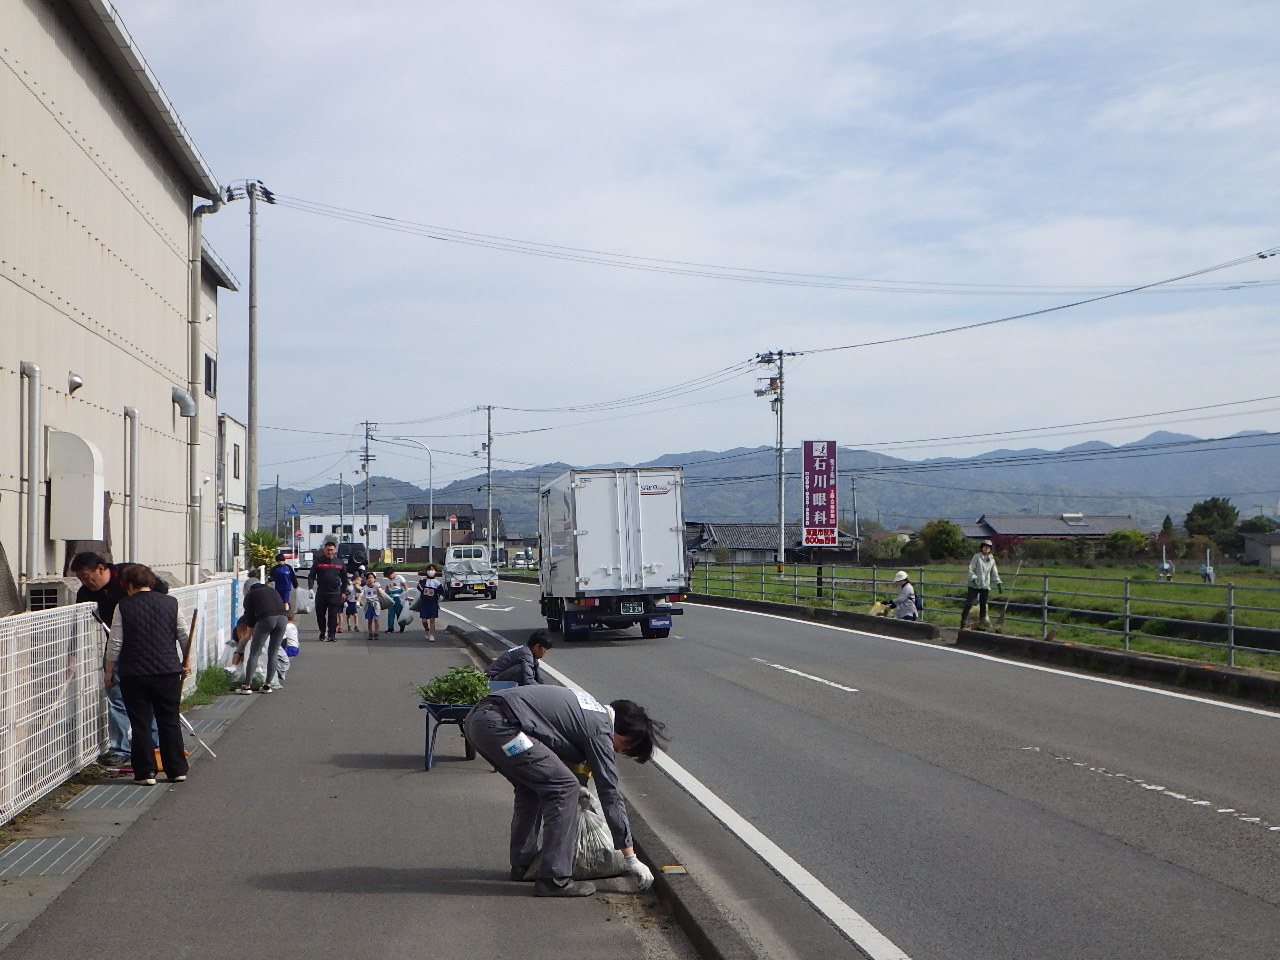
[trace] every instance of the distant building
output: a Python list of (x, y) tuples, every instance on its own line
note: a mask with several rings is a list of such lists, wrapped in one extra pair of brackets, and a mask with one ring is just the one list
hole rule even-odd
[(1280, 567), (1280, 533), (1259, 534), (1255, 533), (1242, 534), (1244, 545), (1244, 560), (1246, 564), (1254, 564), (1265, 567), (1274, 568)]
[(1014, 536), (1024, 539), (1074, 539), (1101, 540), (1114, 531), (1137, 528), (1136, 522), (1130, 516), (1090, 516), (1079, 513), (1064, 513), (1055, 515), (983, 515), (975, 523), (959, 525), (964, 536), (973, 539), (986, 539), (997, 536)]
[(329, 537), (336, 537), (338, 542), (363, 542), (369, 551), (379, 551), (387, 548), (388, 515), (369, 515), (367, 530), (365, 514), (361, 513), (354, 517), (350, 515), (321, 515), (299, 516), (297, 520), (297, 528), (302, 534), (302, 538), (296, 540), (302, 550), (307, 551), (321, 548)]
[[(417, 550), (432, 547), (442, 547), (451, 544), (467, 544), (473, 542), (476, 512), (471, 504), (437, 502), (431, 505), (420, 503), (411, 503), (407, 505), (409, 548)], [(484, 537), (475, 537), (476, 542)]]
[[(712, 562), (723, 556), (725, 562), (749, 564), (773, 563), (777, 556), (779, 536), (777, 523), (717, 523), (687, 522), (685, 537), (686, 548), (691, 558), (698, 562)], [(788, 523), (783, 525), (783, 538), (787, 560), (852, 562), (855, 538), (843, 532), (838, 533), (840, 546), (833, 548), (802, 547), (801, 543), (802, 531), (801, 525)]]

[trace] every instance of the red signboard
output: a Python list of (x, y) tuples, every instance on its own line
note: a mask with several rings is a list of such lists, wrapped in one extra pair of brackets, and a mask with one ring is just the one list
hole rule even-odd
[(802, 448), (803, 544), (807, 546), (838, 546), (838, 523), (836, 448), (835, 441), (804, 441)]

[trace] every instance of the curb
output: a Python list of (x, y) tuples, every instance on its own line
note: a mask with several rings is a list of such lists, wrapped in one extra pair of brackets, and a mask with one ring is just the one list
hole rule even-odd
[(961, 629), (956, 636), (956, 647), (1012, 657), (1049, 662), (1084, 671), (1166, 684), (1221, 696), (1258, 702), (1266, 706), (1280, 705), (1280, 676), (1238, 668), (1154, 654), (1136, 653), (1082, 643), (1013, 636)]
[[(739, 931), (731, 918), (693, 875), (682, 873), (666, 873), (662, 867), (679, 863), (675, 855), (644, 818), (632, 801), (627, 804), (635, 848), (654, 871), (653, 891), (671, 910), (674, 917), (703, 960), (768, 960), (765, 954), (758, 951)], [(450, 623), (445, 630), (461, 640), (475, 654), (487, 663), (496, 658), (474, 632)]]
[(1280, 705), (1280, 675), (1154, 654), (1131, 652), (1076, 642), (1048, 640), (970, 630), (953, 631), (928, 623), (902, 621), (845, 611), (821, 610), (780, 603), (691, 593), (688, 602), (769, 613), (798, 620), (827, 623), (894, 638), (946, 644), (954, 634), (954, 646), (1013, 659), (1033, 659), (1087, 672), (1160, 683), (1274, 707)]
[(836, 625), (897, 638), (925, 642), (941, 642), (943, 638), (942, 629), (930, 622), (901, 620), (849, 611), (805, 607), (768, 601), (700, 594), (687, 594), (685, 599), (689, 602), (774, 614), (789, 618)]

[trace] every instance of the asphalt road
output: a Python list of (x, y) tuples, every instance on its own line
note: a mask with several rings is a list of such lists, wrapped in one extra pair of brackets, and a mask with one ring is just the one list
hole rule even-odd
[[(1276, 762), (1280, 714), (1226, 705), (957, 651), (743, 612), (688, 605), (669, 640), (641, 640), (637, 631), (599, 633), (586, 642), (559, 643), (545, 661), (604, 699), (629, 696), (668, 724), (673, 757), (915, 960), (995, 960), (999, 958), (1169, 960), (1273, 960), (1280, 952), (1280, 766)], [(539, 625), (536, 585), (504, 583), (498, 602), (444, 605), (516, 643)]]

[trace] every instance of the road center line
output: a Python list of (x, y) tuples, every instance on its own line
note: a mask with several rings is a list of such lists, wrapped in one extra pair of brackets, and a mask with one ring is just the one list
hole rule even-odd
[[(653, 762), (776, 872), (872, 960), (912, 960), (908, 955), (765, 835), (660, 748), (653, 752)], [(543, 664), (539, 669), (573, 690), (583, 689), (560, 671)], [(502, 643), (508, 642), (495, 632), (454, 611), (449, 611), (456, 617)], [(840, 686), (816, 677), (809, 678), (835, 686)]]
[(1195, 807), (1214, 810), (1217, 814), (1226, 815), (1243, 823), (1263, 828), (1269, 832), (1280, 833), (1280, 826), (1273, 825), (1261, 818), (1253, 816), (1230, 807), (1226, 807), (1209, 800), (1196, 798), (1161, 785), (1152, 783), (1141, 778), (1107, 769), (1068, 757), (1056, 754), (1036, 746), (1020, 748), (1024, 751), (1045, 756), (1055, 762), (1065, 764), (1125, 783), (1132, 784), (1152, 793), (1187, 803)]
[(774, 663), (758, 658), (752, 658), (753, 661), (781, 671), (785, 672), (848, 692), (859, 692), (857, 688), (848, 687), (835, 682), (782, 665)]

